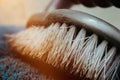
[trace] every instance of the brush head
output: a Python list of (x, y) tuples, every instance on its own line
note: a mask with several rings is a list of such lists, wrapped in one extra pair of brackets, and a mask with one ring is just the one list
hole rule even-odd
[(120, 48), (120, 30), (117, 29), (117, 28), (103, 20), (94, 16), (88, 14), (83, 12), (73, 10), (63, 9), (59, 9), (51, 12), (44, 12), (36, 14), (30, 17), (30, 18), (27, 24), (27, 27), (30, 27), (34, 25), (35, 26), (41, 26), (48, 27), (50, 24), (59, 22), (61, 24), (66, 23), (68, 25), (74, 25), (78, 28), (76, 29), (84, 28), (88, 31), (86, 32), (94, 33), (101, 37), (103, 40), (107, 40), (109, 43), (114, 45)]
[[(41, 20), (37, 20), (37, 21), (33, 19), (33, 23), (35, 23), (35, 26), (33, 26), (25, 30), (13, 35), (10, 35), (8, 41), (8, 47), (9, 45), (11, 51), (15, 53), (18, 57), (22, 58), (23, 60), (36, 67), (42, 72), (46, 74), (52, 74), (55, 78), (57, 74), (57, 79), (62, 80), (70, 80), (68, 79), (75, 80), (84, 80), (88, 79), (93, 80), (102, 80), (106, 79), (110, 80), (116, 77), (116, 75), (119, 75), (118, 69), (120, 62), (119, 48), (120, 34), (119, 30), (118, 30), (111, 25), (95, 17), (82, 13), (74, 11), (64, 10), (57, 11), (51, 13), (47, 13)], [(104, 30), (103, 27), (107, 29), (108, 29), (108, 31)], [(64, 79), (59, 79), (62, 77)], [(92, 21), (93, 23), (90, 22)], [(60, 23), (55, 23), (58, 22)]]

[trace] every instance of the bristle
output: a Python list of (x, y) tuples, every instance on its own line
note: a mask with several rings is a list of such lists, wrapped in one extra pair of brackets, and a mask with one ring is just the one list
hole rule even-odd
[(104, 40), (100, 43), (98, 45), (98, 36), (95, 34), (90, 35), (92, 36), (86, 36), (86, 32), (88, 32), (84, 29), (81, 29), (77, 35), (75, 34), (76, 30), (76, 27), (72, 25), (73, 26), (68, 26), (65, 24), (60, 25), (59, 23), (54, 23), (56, 24), (51, 24), (48, 28), (38, 27), (32, 27), (16, 34), (9, 38), (9, 42), (8, 43), (11, 49), (13, 49), (24, 56), (25, 55), (29, 56), (32, 59), (36, 58), (59, 69), (63, 70), (67, 70), (70, 73), (76, 75), (78, 75), (83, 78), (88, 77), (86, 78), (97, 80), (95, 79), (102, 80), (108, 80), (113, 78), (115, 74), (117, 74), (115, 70), (116, 70), (120, 63), (120, 56), (116, 56), (116, 47), (113, 46), (111, 49), (107, 50), (108, 42)]

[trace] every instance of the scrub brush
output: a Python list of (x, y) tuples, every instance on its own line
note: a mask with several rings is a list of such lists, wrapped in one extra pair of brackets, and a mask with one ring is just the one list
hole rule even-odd
[(49, 76), (53, 76), (54, 79), (59, 80), (119, 80), (120, 78), (120, 66), (120, 50), (119, 52), (120, 46), (120, 31), (113, 26), (106, 22), (100, 19), (88, 14), (81, 12), (72, 10), (60, 9), (61, 10), (56, 10), (51, 12), (39, 14), (35, 15), (29, 20), (27, 25), (28, 27), (27, 29), (12, 35), (8, 35), (7, 37), (8, 37), (7, 43), (9, 48), (9, 51), (14, 53), (14, 56), (28, 63), (42, 73)]

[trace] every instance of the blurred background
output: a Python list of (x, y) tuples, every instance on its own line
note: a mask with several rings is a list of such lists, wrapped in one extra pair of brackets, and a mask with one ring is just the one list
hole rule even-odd
[[(50, 2), (52, 0), (0, 0), (0, 32), (0, 53), (1, 55), (2, 51), (1, 50), (6, 51), (7, 48), (6, 47), (4, 38), (4, 34), (13, 32), (19, 30), (17, 27), (15, 28), (12, 26), (20, 26), (25, 26), (30, 16), (36, 13), (44, 11), (47, 6)], [(19, 61), (9, 57), (10, 56), (2, 55), (2, 56), (0, 55), (0, 59), (2, 62), (0, 64), (0, 71), (3, 71), (0, 74), (0, 80), (2, 80), (1, 77), (1, 76), (6, 80), (8, 77), (8, 73), (12, 76), (8, 78), (11, 80), (17, 79), (21, 80), (21, 76), (25, 76), (25, 78), (28, 77), (30, 79), (36, 80), (39, 79), (40, 75), (35, 72), (31, 69), (30, 70), (30, 66), (26, 64), (24, 64)], [(120, 8), (112, 7), (114, 6), (107, 8), (102, 8), (98, 7), (90, 8), (86, 7), (81, 4), (77, 5), (73, 5), (71, 8), (71, 9), (85, 12), (91, 14), (104, 20), (110, 23), (115, 26), (119, 29), (120, 29)], [(7, 28), (9, 27), (2, 27), (5, 26), (11, 26), (13, 27), (9, 29)], [(22, 71), (19, 73), (20, 69)], [(31, 75), (35, 75), (31, 77)], [(23, 27), (19, 27), (20, 28), (22, 28)], [(14, 77), (14, 79), (11, 78)], [(20, 64), (17, 64), (18, 63)]]
[[(21, 26), (25, 26), (27, 21), (31, 15), (35, 14), (36, 13), (44, 11), (46, 7), (49, 3), (52, 0), (0, 0), (0, 25), (6, 25)], [(79, 5), (75, 5), (70, 8), (72, 9), (81, 11), (86, 12), (93, 15), (98, 17), (110, 23), (120, 29), (120, 8), (112, 7), (106, 8), (102, 8), (98, 7), (90, 8), (84, 6), (80, 4)]]

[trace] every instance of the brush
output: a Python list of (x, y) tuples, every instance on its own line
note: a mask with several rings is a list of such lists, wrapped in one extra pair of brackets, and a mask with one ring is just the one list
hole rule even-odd
[(71, 10), (62, 9), (60, 10), (56, 10), (51, 12), (38, 14), (31, 17), (27, 24), (28, 28), (27, 29), (15, 34), (6, 36), (8, 37), (7, 43), (11, 53), (12, 52), (13, 52), (15, 57), (19, 58), (24, 61), (28, 63), (32, 66), (38, 69), (38, 71), (42, 72), (42, 73), (52, 77), (57, 80), (116, 80), (114, 79), (119, 80), (120, 72), (119, 68), (120, 64), (120, 31), (110, 24), (96, 17), (82, 12)]

